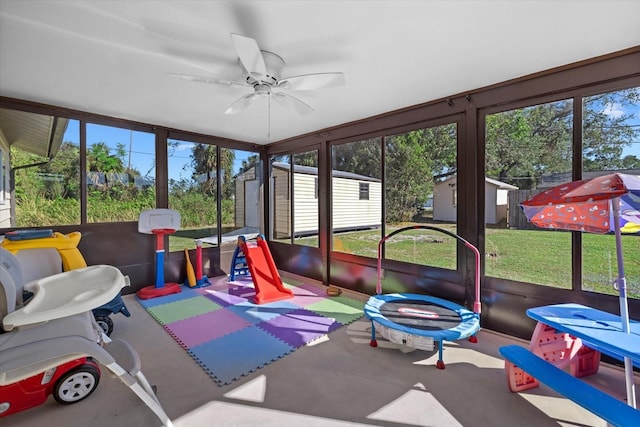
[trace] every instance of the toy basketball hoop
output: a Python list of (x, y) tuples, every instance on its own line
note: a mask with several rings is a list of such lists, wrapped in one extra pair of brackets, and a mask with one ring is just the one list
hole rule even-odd
[(143, 288), (137, 292), (137, 296), (141, 299), (148, 299), (181, 292), (181, 289), (178, 283), (164, 283), (164, 239), (165, 235), (171, 234), (180, 229), (181, 218), (179, 212), (169, 209), (153, 209), (142, 212), (139, 217), (138, 226), (138, 232), (146, 234), (154, 234), (156, 237), (156, 278), (155, 285), (151, 285)]

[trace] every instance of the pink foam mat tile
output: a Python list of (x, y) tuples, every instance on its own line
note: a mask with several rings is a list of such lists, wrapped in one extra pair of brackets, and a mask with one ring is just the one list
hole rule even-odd
[(185, 348), (190, 348), (211, 340), (217, 339), (223, 336), (237, 331), (251, 325), (251, 323), (228, 310), (221, 309), (170, 323), (165, 325), (165, 329)]

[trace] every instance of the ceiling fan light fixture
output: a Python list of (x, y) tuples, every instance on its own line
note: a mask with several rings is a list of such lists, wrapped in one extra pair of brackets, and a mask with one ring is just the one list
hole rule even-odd
[(256, 97), (266, 98), (267, 97), (271, 94), (271, 90), (270, 85), (266, 84), (256, 84), (254, 87)]

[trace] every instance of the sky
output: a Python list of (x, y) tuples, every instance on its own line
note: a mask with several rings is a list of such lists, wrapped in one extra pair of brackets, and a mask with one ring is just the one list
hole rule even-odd
[[(614, 118), (619, 117), (625, 114), (632, 114), (632, 118), (626, 121), (627, 125), (634, 126), (636, 129), (640, 129), (640, 106), (635, 108), (635, 112), (629, 109), (625, 110), (621, 104), (617, 103), (613, 103), (605, 106), (603, 113)], [(634, 155), (640, 159), (640, 136), (630, 147), (626, 147), (623, 151), (623, 157), (627, 155)]]
[[(155, 177), (155, 134), (113, 127), (91, 124), (87, 124), (87, 142), (88, 146), (104, 141), (111, 149), (111, 153), (115, 154), (118, 144), (123, 144), (127, 153), (124, 158), (124, 166), (130, 166), (139, 171), (142, 176)], [(169, 178), (176, 180), (192, 178), (193, 171), (190, 165), (191, 157), (191, 149), (194, 144), (187, 142), (178, 143), (176, 148), (171, 150), (169, 161)], [(79, 145), (79, 120), (70, 120), (64, 136), (64, 141), (72, 142)], [(252, 153), (236, 150), (236, 157), (234, 167), (234, 172), (238, 171), (242, 164)]]

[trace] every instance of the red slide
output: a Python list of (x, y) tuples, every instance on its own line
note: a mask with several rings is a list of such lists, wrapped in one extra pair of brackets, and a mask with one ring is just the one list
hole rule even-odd
[(257, 236), (257, 243), (247, 243), (243, 236), (237, 240), (245, 256), (250, 273), (256, 290), (255, 303), (260, 304), (267, 303), (290, 298), (294, 296), (292, 291), (284, 287), (278, 272), (266, 241), (262, 235)]

